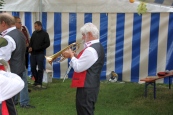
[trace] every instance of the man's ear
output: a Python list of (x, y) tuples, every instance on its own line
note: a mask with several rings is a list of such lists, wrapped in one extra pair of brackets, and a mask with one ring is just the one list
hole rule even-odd
[(91, 32), (88, 32), (88, 37), (92, 37), (93, 36)]
[(2, 20), (1, 25), (4, 27), (6, 23), (3, 21)]

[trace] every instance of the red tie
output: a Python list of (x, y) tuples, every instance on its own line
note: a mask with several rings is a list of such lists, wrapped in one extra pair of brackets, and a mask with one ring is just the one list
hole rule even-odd
[(2, 115), (9, 115), (8, 108), (7, 110), (6, 102), (4, 100), (2, 103)]
[(5, 70), (4, 66), (2, 65), (0, 65), (0, 70)]

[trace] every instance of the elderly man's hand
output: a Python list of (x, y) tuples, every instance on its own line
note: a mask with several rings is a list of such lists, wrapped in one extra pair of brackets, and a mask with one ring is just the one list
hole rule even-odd
[(72, 58), (74, 55), (73, 51), (70, 49), (65, 50), (67, 51), (62, 52), (63, 57), (68, 58)]

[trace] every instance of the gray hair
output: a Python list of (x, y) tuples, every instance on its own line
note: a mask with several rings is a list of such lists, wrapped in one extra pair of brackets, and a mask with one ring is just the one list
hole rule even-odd
[(89, 22), (90, 23), (86, 23), (82, 28), (81, 26), (81, 30), (80, 28), (81, 33), (86, 35), (87, 33), (91, 32), (94, 38), (99, 39), (99, 30), (98, 29), (94, 24)]
[(10, 27), (14, 25), (15, 25), (15, 21), (14, 17), (10, 14), (6, 13), (0, 13), (0, 23), (4, 22), (3, 21)]

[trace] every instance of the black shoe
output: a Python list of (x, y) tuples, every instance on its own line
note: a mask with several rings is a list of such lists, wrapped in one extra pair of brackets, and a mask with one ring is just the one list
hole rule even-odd
[(20, 105), (21, 108), (35, 108), (35, 106), (29, 105)]
[(31, 91), (31, 89), (28, 89), (29, 94)]

